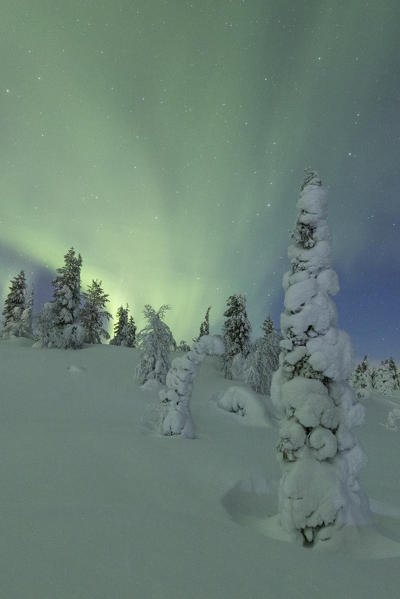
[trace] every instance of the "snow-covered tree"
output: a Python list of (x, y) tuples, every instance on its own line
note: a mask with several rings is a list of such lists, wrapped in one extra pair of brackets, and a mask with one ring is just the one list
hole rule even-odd
[(365, 355), (361, 363), (357, 365), (350, 378), (350, 383), (356, 393), (358, 397), (362, 398), (367, 396), (369, 392), (372, 388), (372, 370), (369, 364), (367, 355), (366, 357)]
[(203, 321), (200, 326), (199, 336), (193, 341), (199, 341), (200, 338), (205, 335), (209, 335), (209, 314), (211, 309), (210, 305), (207, 310)]
[(74, 248), (70, 248), (64, 258), (64, 266), (57, 269), (58, 276), (53, 281), (53, 301), (45, 304), (39, 321), (38, 334), (38, 343), (45, 347), (50, 347), (78, 349), (82, 347), (85, 336), (85, 331), (80, 321), (80, 274), (82, 259), (80, 254), (76, 255)]
[(124, 307), (120, 306), (117, 312), (117, 321), (114, 327), (114, 337), (111, 339), (110, 344), (132, 348), (136, 346), (136, 332), (137, 328), (134, 321), (133, 316), (129, 316), (129, 306)]
[(82, 294), (84, 301), (84, 305), (81, 311), (81, 323), (85, 330), (85, 342), (91, 344), (97, 344), (101, 343), (101, 338), (109, 339), (110, 335), (104, 327), (104, 321), (108, 321), (112, 315), (104, 308), (109, 301), (108, 296), (103, 290), (101, 281), (93, 280), (89, 286), (87, 291)]
[(373, 378), (373, 388), (379, 393), (386, 395), (390, 395), (397, 391), (400, 387), (400, 376), (393, 358), (389, 358), (389, 359), (382, 361), (378, 367), (375, 370)]
[(319, 176), (314, 172), (308, 170), (297, 205), (299, 213), (293, 236), (293, 243), (287, 252), (292, 266), (283, 278), (285, 312), (281, 314), (281, 329), (283, 338), (281, 342), (280, 365), (273, 377), (271, 391), (273, 401), (280, 414), (280, 437), (277, 449), (283, 472), (279, 492), (279, 516), (282, 527), (306, 544), (329, 540), (336, 530), (350, 523), (356, 524), (368, 517), (368, 501), (360, 489), (358, 473), (364, 460), (363, 453), (351, 429), (362, 422), (364, 413), (347, 381), (352, 368), (353, 358), (351, 344), (347, 334), (336, 328), (336, 308), (331, 298), (339, 289), (337, 275), (330, 267), (330, 249), (326, 201)]
[(173, 360), (170, 368), (166, 377), (166, 388), (161, 390), (159, 394), (161, 400), (164, 407), (161, 426), (162, 433), (166, 435), (181, 435), (187, 438), (194, 438), (194, 430), (193, 423), (190, 411), (190, 399), (192, 394), (193, 384), (197, 371), (205, 356), (210, 354), (222, 355), (225, 348), (221, 336), (202, 335), (198, 341), (195, 341), (189, 352), (184, 357), (178, 357)]
[(250, 336), (251, 326), (247, 317), (245, 296), (240, 294), (234, 294), (227, 299), (227, 308), (224, 314), (226, 318), (223, 329), (223, 335), (225, 346), (225, 352), (222, 358), (223, 362), (224, 376), (229, 379), (233, 377), (232, 368), (234, 359), (242, 361), (246, 358), (250, 350)]
[(3, 311), (4, 319), (4, 325), (2, 333), (2, 338), (17, 337), (32, 337), (32, 314), (33, 292), (28, 293), (26, 284), (25, 272), (22, 270), (10, 281), (9, 292), (6, 298)]
[(166, 375), (170, 367), (170, 353), (171, 349), (177, 347), (170, 328), (164, 321), (165, 314), (169, 307), (168, 305), (162, 305), (157, 312), (149, 305), (145, 305), (144, 314), (147, 321), (146, 326), (141, 330), (137, 336), (137, 340), (141, 351), (141, 358), (136, 370), (136, 376), (139, 383), (143, 384), (149, 380), (156, 380), (165, 385)]
[(128, 328), (129, 317), (128, 316), (129, 310), (128, 305), (124, 308), (121, 304), (117, 311), (117, 320), (114, 326), (114, 337), (110, 340), (110, 344), (120, 346), (126, 344), (126, 339)]
[(243, 379), (248, 384), (258, 393), (269, 394), (273, 372), (278, 368), (280, 347), (279, 344), (281, 338), (273, 326), (272, 320), (269, 318), (263, 323), (264, 336), (256, 340), (252, 345), (249, 353), (243, 365)]

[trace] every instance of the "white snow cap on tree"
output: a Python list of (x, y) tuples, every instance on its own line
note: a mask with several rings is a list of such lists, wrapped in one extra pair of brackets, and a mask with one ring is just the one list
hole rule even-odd
[(279, 368), (273, 377), (271, 389), (272, 399), (281, 416), (278, 453), (283, 469), (279, 494), (279, 510), (281, 525), (295, 536), (301, 537), (306, 544), (329, 539), (335, 530), (347, 524), (359, 522), (368, 517), (368, 501), (360, 489), (357, 476), (364, 459), (363, 454), (351, 429), (362, 422), (363, 411), (347, 381), (353, 366), (352, 348), (347, 334), (336, 328), (336, 308), (331, 298), (339, 289), (337, 276), (330, 266), (330, 251), (326, 199), (319, 176), (314, 172), (308, 170), (297, 205), (299, 213), (293, 236), (294, 244), (289, 247), (288, 254), (292, 267), (283, 279), (285, 312), (281, 315), (281, 328), (282, 336)]
[(194, 429), (189, 405), (193, 387), (193, 383), (198, 369), (205, 356), (213, 354), (222, 355), (225, 350), (224, 343), (221, 337), (217, 335), (203, 335), (195, 342), (190, 350), (185, 356), (175, 358), (172, 362), (171, 367), (166, 377), (166, 389), (161, 390), (159, 394), (161, 400), (164, 405), (164, 412), (161, 425), (162, 433), (166, 435), (181, 435), (188, 438), (194, 438)]
[(147, 320), (147, 325), (141, 330), (137, 336), (138, 343), (141, 350), (141, 359), (136, 370), (136, 376), (140, 384), (144, 384), (148, 381), (154, 379), (165, 385), (165, 378), (170, 366), (170, 359), (169, 355), (172, 347), (177, 347), (171, 331), (167, 324), (163, 320), (166, 312), (169, 308), (168, 304), (161, 306), (157, 312), (150, 305), (146, 305), (144, 311), (145, 316)]

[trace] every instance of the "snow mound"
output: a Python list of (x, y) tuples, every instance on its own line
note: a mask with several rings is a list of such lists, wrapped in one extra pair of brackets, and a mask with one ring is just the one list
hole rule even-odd
[(386, 429), (393, 431), (399, 431), (400, 429), (400, 408), (393, 408), (393, 409), (389, 411), (387, 418), (387, 419), (384, 425)]
[(239, 386), (231, 386), (226, 391), (221, 393), (216, 396), (218, 406), (222, 409), (236, 414), (241, 416), (240, 420), (242, 423), (254, 426), (271, 426), (262, 397), (250, 390)]
[(72, 373), (80, 373), (85, 371), (86, 369), (83, 367), (76, 365), (72, 364), (67, 367), (67, 370)]
[(153, 392), (157, 392), (161, 390), (164, 386), (158, 380), (154, 379), (150, 379), (140, 386), (140, 389), (143, 391)]

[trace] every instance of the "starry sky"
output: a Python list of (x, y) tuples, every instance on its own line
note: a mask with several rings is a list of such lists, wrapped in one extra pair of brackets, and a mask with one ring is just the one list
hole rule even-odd
[(277, 325), (282, 307), (281, 275), (288, 269), (287, 247), (296, 216), (296, 202), (305, 167), (316, 168), (328, 190), (333, 262), (342, 286), (336, 300), (340, 326), (351, 335), (357, 356), (399, 359), (400, 231), (400, 116), (400, 3), (396, 0), (365, 1), (353, 0), (40, 0), (0, 0), (0, 68), (1, 164), (0, 261), (1, 295), (5, 296), (10, 278), (23, 267), (36, 287), (36, 310), (51, 297), (51, 281), (68, 248), (74, 246), (83, 256), (82, 279), (84, 286), (97, 277), (111, 298), (111, 311), (128, 302), (140, 328), (144, 303), (172, 305), (166, 319), (178, 341), (196, 336), (207, 307), (211, 305), (211, 332), (220, 333), (226, 297), (235, 292), (246, 293), (254, 335), (269, 312)]

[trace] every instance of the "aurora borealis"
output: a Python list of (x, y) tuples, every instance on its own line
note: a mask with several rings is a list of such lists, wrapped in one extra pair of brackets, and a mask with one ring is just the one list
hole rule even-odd
[(357, 355), (399, 359), (400, 183), (398, 160), (400, 145), (400, 5), (398, 1), (178, 0), (18, 0), (1, 0), (0, 158), (1, 170), (1, 280), (3, 298), (11, 277), (23, 267), (36, 284), (38, 305), (51, 297), (50, 282), (67, 249), (73, 245), (83, 256), (83, 284), (99, 278), (111, 300), (110, 311), (128, 302), (140, 327), (144, 303), (172, 305), (166, 319), (177, 340), (193, 338), (209, 304), (212, 332), (219, 332), (226, 298), (234, 292), (247, 293), (249, 314), (255, 333), (268, 312), (277, 324), (282, 307), (281, 275), (288, 269), (287, 246), (296, 215), (295, 205), (305, 166), (317, 169), (328, 191), (334, 265), (342, 288), (336, 299), (340, 326), (350, 333)]

